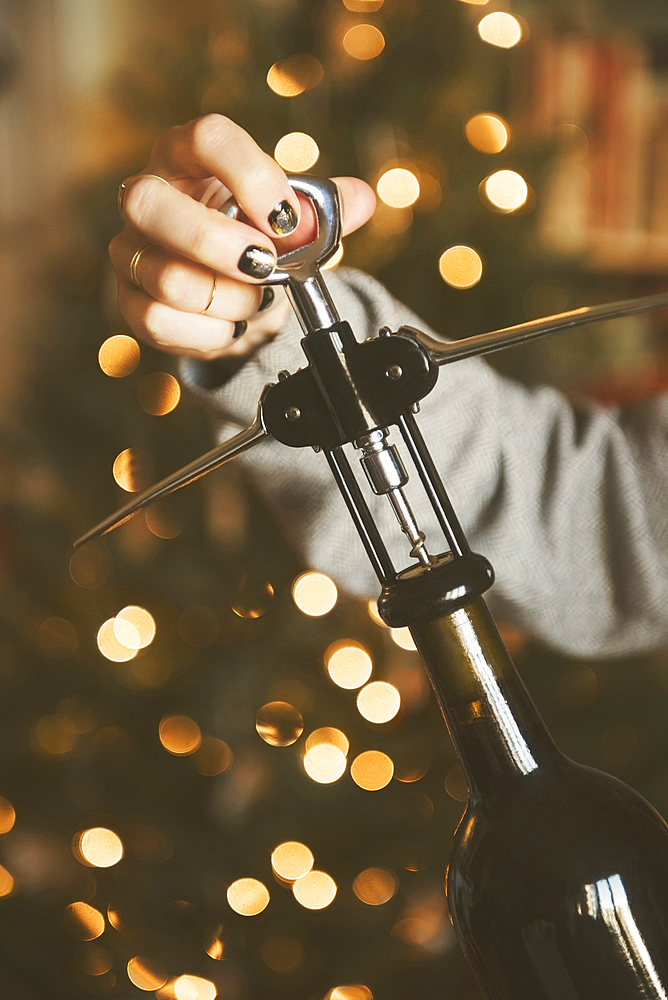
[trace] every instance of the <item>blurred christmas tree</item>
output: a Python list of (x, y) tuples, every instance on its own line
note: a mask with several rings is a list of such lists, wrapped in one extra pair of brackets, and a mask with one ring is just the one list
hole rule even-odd
[[(5, 443), (9, 493), (3, 533), (3, 782), (0, 788), (2, 996), (68, 998), (100, 993), (129, 999), (151, 990), (162, 1000), (244, 1000), (267, 995), (339, 1000), (415, 997), (471, 1000), (479, 994), (453, 940), (442, 887), (446, 859), (467, 791), (416, 654), (371, 619), (366, 607), (341, 595), (335, 607), (300, 610), (318, 591), (305, 576), (306, 596), (292, 595), (292, 581), (303, 571), (240, 470), (226, 469), (120, 529), (116, 536), (71, 555), (71, 541), (135, 490), (206, 450), (212, 433), (197, 403), (181, 396), (168, 358), (138, 345), (108, 317), (106, 243), (119, 226), (114, 207), (118, 177), (106, 178), (76, 199), (77, 243), (54, 278), (62, 305), (43, 348), (49, 355), (24, 416), (24, 431)], [(135, 139), (214, 110), (237, 120), (288, 169), (360, 174), (377, 186), (382, 200), (372, 222), (345, 244), (345, 263), (373, 271), (430, 323), (449, 336), (464, 336), (572, 306), (651, 291), (664, 260), (658, 251), (642, 268), (608, 260), (591, 267), (591, 229), (574, 229), (568, 247), (555, 243), (547, 195), (604, 151), (606, 122), (595, 119), (596, 100), (580, 98), (578, 122), (559, 111), (547, 125), (539, 103), (564, 99), (559, 79), (539, 73), (545, 51), (564, 58), (577, 38), (581, 62), (609, 47), (610, 27), (584, 7), (550, 5), (509, 14), (458, 0), (200, 0), (137, 6), (145, 31), (112, 89)], [(568, 662), (509, 631), (526, 680), (559, 744), (579, 760), (616, 772), (668, 812), (665, 663), (661, 655), (616, 664)], [(615, 400), (629, 395), (628, 372), (646, 389), (663, 385), (662, 330), (651, 321), (618, 332), (579, 332), (513, 353), (499, 362), (508, 373)], [(611, 72), (623, 73), (639, 43), (619, 38)], [(660, 150), (662, 133), (654, 109), (652, 141)], [(146, 149), (122, 173), (142, 168)]]

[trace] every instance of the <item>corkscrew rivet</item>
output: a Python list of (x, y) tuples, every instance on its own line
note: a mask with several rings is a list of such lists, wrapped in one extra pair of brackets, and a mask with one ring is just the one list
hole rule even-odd
[(403, 373), (402, 368), (396, 364), (392, 364), (386, 371), (386, 376), (392, 380), (396, 381), (400, 379)]
[(300, 418), (301, 412), (297, 406), (291, 406), (286, 409), (285, 414), (286, 419), (291, 422), (294, 422)]

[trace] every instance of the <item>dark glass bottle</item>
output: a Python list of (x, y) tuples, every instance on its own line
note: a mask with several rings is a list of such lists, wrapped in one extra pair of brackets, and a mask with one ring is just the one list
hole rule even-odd
[(639, 795), (619, 780), (570, 760), (556, 748), (508, 654), (482, 597), (464, 608), (438, 620), (410, 627), (432, 681), (469, 784), (470, 799), (455, 836), (446, 885), (451, 917), (461, 945), (487, 999), (504, 1000), (668, 1000), (668, 827), (656, 811)]

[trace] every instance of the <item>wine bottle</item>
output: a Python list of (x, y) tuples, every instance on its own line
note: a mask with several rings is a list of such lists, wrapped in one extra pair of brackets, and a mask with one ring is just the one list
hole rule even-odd
[(411, 631), (427, 668), (470, 787), (469, 802), (456, 832), (446, 882), (450, 913), (459, 941), (487, 999), (505, 1000), (668, 1000), (668, 826), (650, 804), (621, 781), (569, 759), (555, 746), (505, 648), (482, 596), (464, 607), (438, 619), (411, 625)]

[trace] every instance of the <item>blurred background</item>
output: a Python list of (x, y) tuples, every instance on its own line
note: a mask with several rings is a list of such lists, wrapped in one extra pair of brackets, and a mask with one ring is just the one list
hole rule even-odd
[[(0, 997), (21, 1000), (156, 996), (162, 1000), (252, 1000), (265, 996), (329, 1000), (475, 1000), (480, 996), (452, 935), (442, 886), (449, 848), (467, 794), (463, 778), (410, 639), (379, 624), (372, 609), (301, 565), (240, 467), (229, 466), (73, 555), (71, 541), (138, 490), (210, 448), (214, 433), (200, 404), (181, 392), (175, 360), (136, 343), (117, 315), (106, 245), (120, 226), (115, 202), (119, 180), (142, 168), (159, 132), (208, 111), (221, 112), (241, 123), (287, 170), (360, 174), (378, 189), (374, 220), (345, 243), (343, 263), (373, 272), (438, 331), (456, 338), (578, 306), (666, 290), (668, 263), (668, 35), (664, 0), (133, 0), (5, 0), (0, 15), (0, 284), (3, 300), (0, 381)], [(580, 761), (616, 773), (668, 814), (668, 664), (665, 652), (615, 662), (566, 660), (510, 623), (500, 623), (517, 664), (560, 746)], [(668, 387), (666, 315), (651, 314), (575, 331), (493, 357), (502, 372), (530, 383), (549, 382), (579, 401), (623, 406)]]

